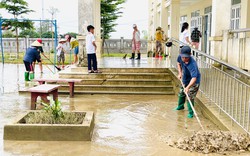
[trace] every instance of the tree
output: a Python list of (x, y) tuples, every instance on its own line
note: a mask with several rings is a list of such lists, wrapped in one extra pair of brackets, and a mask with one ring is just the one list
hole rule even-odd
[(143, 39), (147, 40), (148, 38), (148, 34), (147, 30), (142, 30), (143, 38)]
[(44, 32), (41, 36), (41, 38), (53, 38), (54, 34), (54, 32), (50, 31), (46, 32)]
[(6, 9), (8, 13), (12, 14), (14, 18), (14, 20), (5, 20), (3, 24), (3, 25), (8, 26), (12, 26), (11, 30), (14, 31), (15, 31), (16, 36), (17, 50), (17, 58), (19, 58), (19, 50), (18, 33), (18, 29), (32, 29), (33, 27), (33, 22), (32, 22), (28, 20), (24, 20), (20, 21), (16, 19), (21, 15), (29, 13), (34, 11), (29, 9), (28, 8), (28, 3), (24, 0), (2, 0), (0, 3), (0, 8)]
[(21, 37), (25, 37), (29, 36), (31, 38), (39, 38), (40, 36), (37, 32), (31, 29), (30, 31), (30, 29), (26, 29), (26, 30), (21, 31), (19, 35)]
[(36, 28), (37, 33), (40, 35), (40, 38), (42, 34), (47, 32), (50, 31), (51, 24), (52, 23), (48, 21), (44, 21), (39, 23), (41, 24), (37, 27)]
[(15, 37), (13, 33), (11, 32), (13, 31), (7, 30), (4, 32), (3, 33), (2, 37), (5, 38), (14, 38)]
[(65, 34), (64, 33), (64, 37), (65, 35), (69, 35), (75, 38), (76, 38), (78, 34), (74, 32), (69, 32)]
[(109, 39), (110, 37), (110, 33), (115, 31), (114, 27), (118, 24), (114, 22), (120, 17), (121, 17), (122, 12), (120, 10), (123, 8), (119, 6), (127, 1), (125, 0), (101, 0), (101, 27), (102, 39)]

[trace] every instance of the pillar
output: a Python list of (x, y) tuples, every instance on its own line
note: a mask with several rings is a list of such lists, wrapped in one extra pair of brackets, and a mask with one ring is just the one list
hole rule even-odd
[(168, 31), (168, 10), (166, 6), (165, 7), (165, 2), (167, 1), (163, 0), (162, 0), (161, 5), (161, 26), (164, 32), (164, 35), (167, 35)]
[(241, 0), (241, 21), (240, 28), (250, 28), (250, 1), (248, 0)]
[(180, 21), (180, 0), (171, 0), (171, 3), (169, 7), (170, 11), (170, 37), (172, 37), (178, 39), (179, 37), (180, 27), (179, 29)]
[(219, 59), (222, 59), (222, 47), (223, 31), (226, 30), (230, 29), (231, 9), (231, 1), (229, 0), (212, 0), (212, 19), (211, 36), (209, 39), (211, 43), (211, 55)]
[[(78, 26), (80, 36), (78, 36), (79, 44), (80, 62), (81, 60), (85, 63), (83, 65), (81, 61), (81, 66), (86, 66), (86, 58), (85, 40), (87, 33), (88, 33), (87, 28), (88, 25), (93, 25), (95, 28), (95, 36), (97, 48), (97, 53), (96, 51), (97, 57), (100, 57), (101, 55), (101, 34), (100, 30), (101, 30), (100, 7), (100, 0), (78, 0), (78, 22), (79, 28)], [(81, 54), (83, 55), (81, 58)]]

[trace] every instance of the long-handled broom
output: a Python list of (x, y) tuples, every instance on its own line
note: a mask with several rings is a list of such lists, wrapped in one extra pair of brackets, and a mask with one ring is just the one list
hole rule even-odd
[(61, 71), (61, 69), (54, 64), (48, 57), (44, 55), (45, 58), (51, 62), (58, 71)]
[[(199, 124), (203, 131), (204, 131), (204, 129), (198, 116), (196, 112), (190, 99), (187, 93), (185, 92), (187, 98), (193, 111), (196, 118)], [(181, 80), (182, 87), (185, 88), (185, 87), (182, 81)]]

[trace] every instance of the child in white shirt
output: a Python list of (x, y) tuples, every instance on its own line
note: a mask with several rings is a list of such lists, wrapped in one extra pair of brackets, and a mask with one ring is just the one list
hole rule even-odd
[(96, 51), (97, 47), (95, 43), (94, 31), (94, 27), (91, 25), (90, 24), (87, 28), (88, 32), (88, 35), (86, 37), (86, 47), (88, 62), (88, 72), (91, 73), (101, 73), (101, 71), (97, 70), (97, 66)]
[(64, 69), (65, 55), (65, 48), (66, 50), (65, 46), (66, 40), (65, 39), (61, 39), (59, 42), (59, 43), (56, 49), (57, 51), (57, 57), (58, 67), (61, 68), (60, 66), (61, 60), (62, 62), (62, 69)]

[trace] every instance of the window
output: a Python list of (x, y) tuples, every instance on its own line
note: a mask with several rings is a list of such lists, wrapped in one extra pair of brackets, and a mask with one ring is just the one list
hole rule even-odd
[(241, 2), (241, 0), (232, 0), (232, 5), (240, 4)]
[(198, 10), (191, 13), (191, 28), (190, 26), (191, 30), (191, 33), (193, 31), (196, 26), (198, 29), (198, 30), (202, 31), (202, 17), (200, 15), (200, 11)]
[(236, 30), (234, 29), (239, 29), (240, 27), (240, 20), (241, 12), (240, 14), (241, 10), (240, 3), (237, 3), (242, 1), (238, 0), (236, 4), (236, 2), (236, 0), (235, 1), (235, 2), (235, 3), (233, 3), (234, 1), (231, 2), (235, 5), (232, 5), (231, 13), (231, 20), (230, 25), (231, 29)]

